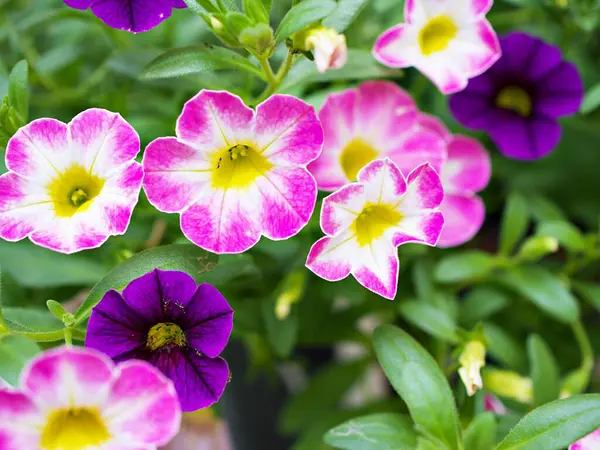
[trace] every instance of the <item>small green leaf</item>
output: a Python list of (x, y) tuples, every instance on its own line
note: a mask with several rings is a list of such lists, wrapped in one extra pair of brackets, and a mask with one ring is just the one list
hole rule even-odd
[(234, 36), (238, 37), (245, 29), (253, 27), (253, 23), (248, 16), (239, 12), (229, 12), (225, 17), (225, 19), (227, 26)]
[(164, 53), (149, 64), (145, 69), (141, 77), (143, 79), (154, 79), (169, 78), (212, 71), (229, 69), (246, 71), (260, 78), (264, 77), (261, 70), (247, 59), (235, 52), (226, 48), (215, 46), (208, 44), (202, 44), (170, 50)]
[(28, 117), (28, 66), (26, 61), (22, 60), (15, 65), (9, 77), (8, 92), (9, 105), (17, 111), (21, 117), (23, 124), (27, 123)]
[(155, 269), (184, 271), (193, 277), (197, 281), (203, 281), (205, 273), (213, 269), (217, 263), (218, 259), (216, 255), (207, 252), (194, 245), (182, 244), (177, 244), (149, 249), (135, 255), (109, 272), (106, 276), (95, 285), (79, 308), (75, 316), (78, 324), (88, 317), (93, 307), (97, 305), (107, 291), (112, 289), (122, 290), (133, 280)]
[(580, 112), (583, 114), (588, 114), (594, 111), (600, 107), (600, 82), (588, 90), (585, 95), (581, 107)]
[(497, 426), (495, 415), (490, 412), (486, 412), (477, 416), (469, 425), (465, 431), (464, 440), (465, 450), (492, 450), (494, 445)]
[(510, 303), (508, 296), (497, 289), (486, 286), (476, 286), (467, 295), (464, 301), (461, 305), (459, 315), (460, 321), (470, 327), (474, 325), (478, 322), (488, 318), (507, 307)]
[(58, 319), (62, 321), (64, 314), (68, 314), (64, 307), (58, 302), (54, 300), (47, 300), (46, 304), (49, 311)]
[(30, 308), (12, 307), (5, 307), (3, 311), (10, 328), (16, 331), (20, 331), (24, 329), (35, 332), (40, 332), (57, 331), (63, 329), (63, 323), (46, 310)]
[(594, 284), (577, 281), (572, 281), (572, 286), (575, 292), (584, 300), (594, 307), (598, 311), (600, 311), (600, 285), (596, 285)]
[(560, 244), (569, 250), (575, 252), (580, 252), (585, 250), (586, 244), (583, 236), (579, 230), (575, 226), (568, 222), (560, 221), (553, 221), (549, 222), (544, 222), (540, 223), (537, 229), (537, 234), (541, 236), (547, 236), (552, 237), (558, 240)]
[(526, 370), (526, 356), (521, 343), (515, 340), (513, 336), (509, 334), (502, 328), (490, 323), (485, 323), (484, 326), (485, 335), (489, 346), (488, 349), (489, 354), (501, 362), (507, 367), (514, 370), (521, 371)]
[(497, 266), (497, 260), (491, 255), (482, 251), (470, 250), (452, 254), (439, 261), (435, 268), (434, 275), (435, 279), (441, 283), (454, 283), (480, 279), (489, 275)]
[(401, 414), (387, 413), (380, 413), (353, 419), (330, 430), (324, 437), (324, 442), (338, 449), (349, 450), (387, 450), (391, 449), (398, 450), (414, 450), (417, 436), (410, 418)]
[(526, 233), (529, 223), (529, 214), (526, 201), (519, 193), (512, 193), (509, 197), (506, 205), (502, 222), (500, 237), (499, 250), (501, 254), (506, 255), (510, 254), (515, 248), (518, 243)]
[(269, 17), (270, 5), (268, 10), (262, 0), (243, 0), (243, 8), (245, 13), (256, 23), (262, 23), (269, 24)]
[(427, 333), (442, 340), (453, 343), (457, 343), (459, 339), (456, 330), (456, 324), (452, 318), (444, 310), (426, 302), (413, 300), (411, 301), (404, 301), (399, 304), (399, 311), (406, 320)]
[(524, 417), (513, 429), (497, 448), (497, 450), (561, 450), (600, 427), (600, 394), (586, 394), (552, 402), (535, 409)]
[(300, 30), (327, 16), (333, 12), (337, 6), (337, 2), (330, 0), (305, 0), (291, 8), (281, 21), (275, 35), (276, 42), (280, 42)]
[(11, 385), (17, 387), (20, 373), (25, 364), (33, 357), (41, 351), (40, 347), (34, 342), (24, 337), (11, 335), (0, 336), (0, 378), (4, 380)]
[(407, 404), (413, 420), (417, 426), (428, 434), (440, 440), (446, 448), (453, 450), (460, 448), (458, 418), (452, 392), (444, 375), (435, 361), (423, 347), (405, 332), (393, 326), (383, 325), (376, 329), (373, 336), (373, 343), (377, 357), (385, 373), (395, 390)]
[(183, 0), (191, 10), (198, 14), (203, 14), (210, 13), (218, 11), (216, 7), (212, 4), (211, 0)]
[(339, 0), (336, 9), (327, 17), (323, 20), (322, 24), (326, 27), (333, 28), (340, 33), (346, 30), (354, 21), (367, 4), (369, 0)]
[(558, 367), (555, 359), (550, 349), (545, 341), (539, 335), (533, 335), (528, 339), (527, 346), (531, 368), (530, 372), (533, 383), (533, 387), (534, 405), (539, 406), (559, 398), (560, 392), (560, 376)]
[(497, 278), (499, 281), (532, 302), (549, 315), (562, 322), (569, 323), (575, 322), (579, 317), (579, 307), (574, 297), (570, 292), (556, 276), (546, 269), (538, 266), (521, 266), (510, 269)]

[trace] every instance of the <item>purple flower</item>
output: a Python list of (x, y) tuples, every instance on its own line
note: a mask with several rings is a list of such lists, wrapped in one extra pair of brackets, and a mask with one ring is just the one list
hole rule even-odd
[(229, 377), (229, 369), (226, 361), (218, 356), (226, 346), (233, 327), (233, 311), (226, 300), (217, 289), (207, 283), (197, 286), (192, 278), (183, 272), (156, 270), (130, 282), (122, 294), (113, 290), (109, 291), (93, 310), (90, 318), (85, 345), (106, 353), (117, 362), (132, 359), (146, 360), (158, 368), (173, 381), (180, 400), (183, 411), (192, 411), (212, 405), (221, 397)]
[(164, 20), (171, 16), (171, 8), (186, 8), (187, 6), (183, 0), (63, 0), (67, 5), (75, 9), (84, 10), (91, 8), (93, 13), (110, 27), (124, 30), (135, 33), (147, 31), (157, 26)]
[(575, 64), (563, 60), (560, 49), (526, 33), (511, 33), (501, 39), (503, 57), (486, 72), (470, 81), (466, 89), (450, 98), (450, 109), (457, 120), (466, 127), (487, 132), (503, 154), (509, 157), (522, 160), (533, 160), (545, 156), (557, 146), (561, 135), (561, 128), (557, 118), (577, 113), (583, 98), (583, 84)]

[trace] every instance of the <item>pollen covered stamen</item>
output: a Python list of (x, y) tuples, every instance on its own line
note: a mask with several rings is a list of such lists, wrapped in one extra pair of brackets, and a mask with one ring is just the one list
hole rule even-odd
[(87, 202), (89, 198), (87, 193), (82, 189), (80, 188), (76, 188), (73, 192), (70, 197), (71, 202), (73, 206), (78, 207), (82, 205)]
[(183, 331), (178, 325), (168, 322), (160, 323), (153, 326), (148, 333), (146, 345), (152, 352), (166, 346), (174, 346), (183, 347), (187, 344), (187, 340)]
[(103, 179), (91, 174), (81, 166), (73, 166), (56, 177), (48, 186), (48, 193), (54, 205), (55, 214), (59, 217), (71, 217), (78, 212), (85, 211), (90, 205), (93, 199), (100, 194), (105, 182)]
[(445, 50), (448, 46), (451, 40), (455, 38), (458, 31), (458, 27), (451, 18), (445, 15), (439, 15), (429, 20), (420, 31), (418, 39), (421, 52), (426, 56)]
[(49, 415), (45, 426), (42, 431), (40, 445), (42, 450), (83, 450), (100, 446), (110, 439), (110, 434), (106, 425), (98, 410), (94, 408), (69, 408), (54, 411)]
[(355, 220), (352, 226), (354, 230), (357, 242), (362, 247), (370, 244), (382, 236), (389, 228), (397, 226), (402, 221), (402, 216), (392, 205), (367, 203)]
[(251, 146), (244, 144), (238, 144), (227, 149), (215, 153), (214, 158), (214, 169), (212, 173), (212, 181), (213, 187), (226, 189), (233, 188), (244, 188), (251, 184), (257, 178), (263, 175), (270, 170), (273, 166), (265, 157)]

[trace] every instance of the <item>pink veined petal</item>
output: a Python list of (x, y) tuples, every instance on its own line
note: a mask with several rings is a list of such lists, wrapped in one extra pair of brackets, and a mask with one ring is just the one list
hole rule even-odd
[(320, 154), (323, 146), (323, 130), (313, 107), (299, 99), (288, 95), (275, 95), (259, 105), (256, 112), (255, 137), (258, 150), (272, 163), (278, 165), (305, 165), (317, 158)]
[(402, 197), (407, 191), (407, 185), (404, 177), (396, 165), (388, 158), (377, 160), (370, 163), (361, 170), (358, 175), (358, 181), (364, 186), (366, 201), (373, 203), (398, 203)]
[(478, 232), (483, 224), (485, 217), (485, 206), (482, 200), (478, 196), (450, 195), (445, 196), (440, 209), (444, 217), (445, 224), (437, 245), (444, 248), (461, 245), (471, 240)]
[(415, 169), (425, 163), (429, 163), (435, 170), (439, 172), (446, 161), (446, 149), (447, 145), (443, 136), (423, 126), (416, 125), (401, 144), (390, 151), (386, 155), (394, 161), (402, 173), (407, 176)]
[(357, 256), (358, 246), (354, 237), (350, 230), (348, 230), (335, 237), (325, 237), (316, 242), (312, 247), (307, 258), (306, 267), (320, 277), (328, 281), (338, 281), (347, 277), (350, 273), (352, 269), (352, 262)]
[(23, 393), (8, 389), (0, 389), (0, 449), (5, 450), (33, 450), (38, 448), (40, 437), (40, 430), (43, 426), (42, 414), (28, 396)]
[(38, 119), (23, 127), (9, 140), (6, 151), (6, 167), (20, 175), (34, 179), (37, 184), (44, 185), (59, 175), (65, 169), (71, 166), (72, 156), (69, 146), (67, 125), (55, 119)]
[(187, 145), (172, 137), (157, 139), (150, 143), (145, 151), (143, 162), (144, 172), (144, 189), (151, 204), (161, 211), (170, 213), (183, 211), (194, 202), (210, 181), (211, 167), (206, 154)]
[(182, 112), (177, 121), (176, 132), (178, 138), (202, 153), (211, 153), (218, 149), (226, 149), (240, 143), (251, 142), (253, 135), (254, 112), (244, 104), (241, 98), (225, 91), (215, 91), (203, 90), (185, 104)]
[(328, 236), (333, 236), (350, 226), (363, 209), (366, 201), (363, 184), (353, 183), (343, 187), (323, 200), (320, 219), (321, 228)]
[[(373, 48), (373, 55), (379, 62), (389, 67), (398, 68), (405, 68), (413, 65), (415, 60), (419, 54), (418, 43), (416, 37), (416, 32), (408, 24), (399, 24), (387, 30), (379, 36)], [(405, 2), (408, 6), (409, 1)]]
[(181, 227), (185, 236), (197, 245), (209, 251), (217, 253), (240, 253), (246, 251), (257, 243), (260, 238), (262, 230), (259, 221), (262, 205), (262, 199), (258, 186), (255, 184), (243, 190), (228, 190), (208, 191), (188, 209), (181, 214)]
[(131, 125), (118, 114), (102, 109), (93, 108), (85, 111), (76, 116), (69, 124), (69, 132), (73, 160), (78, 162), (91, 173), (104, 178), (109, 176), (122, 165), (134, 159), (140, 151), (140, 142), (138, 134)]
[(448, 140), (453, 137), (451, 133), (443, 122), (435, 116), (430, 114), (420, 113), (418, 121), (419, 125), (432, 131), (440, 135), (446, 140)]
[(393, 240), (394, 245), (398, 246), (410, 242), (415, 242), (432, 246), (436, 245), (439, 239), (444, 226), (444, 217), (441, 212), (429, 211), (422, 211), (405, 216), (399, 225), (398, 230), (394, 235)]
[(423, 210), (429, 210), (439, 207), (444, 197), (444, 192), (440, 178), (436, 171), (428, 164), (423, 164), (408, 175), (408, 183), (405, 196), (400, 200), (400, 210), (407, 215), (417, 215)]
[(387, 234), (381, 238), (376, 240), (367, 246), (360, 248), (360, 254), (355, 256), (355, 262), (352, 272), (358, 282), (366, 288), (388, 299), (392, 300), (396, 297), (398, 278), (399, 264), (396, 246), (391, 243)]
[(46, 352), (35, 358), (26, 366), (21, 375), (21, 387), (35, 403), (39, 407), (45, 411), (72, 406), (80, 407), (100, 405), (107, 399), (112, 378), (113, 363), (106, 355), (95, 350), (73, 347), (61, 347)]
[(315, 181), (311, 174), (304, 168), (296, 168), (276, 167), (256, 180), (256, 185), (262, 197), (260, 213), (260, 221), (263, 234), (271, 239), (277, 240), (286, 239), (296, 234), (308, 223), (315, 207), (317, 195), (317, 189)]
[(476, 139), (465, 136), (457, 135), (450, 140), (448, 147), (448, 160), (441, 172), (444, 190), (451, 193), (474, 193), (483, 190), (489, 182), (491, 177), (491, 163), (489, 155), (480, 143)]
[(166, 445), (179, 431), (181, 420), (181, 413), (180, 404), (173, 383), (157, 369), (148, 363), (141, 361), (131, 360), (118, 365), (114, 379), (110, 386), (109, 395), (101, 410), (108, 423), (111, 434), (122, 442), (130, 442), (132, 446), (155, 445)]

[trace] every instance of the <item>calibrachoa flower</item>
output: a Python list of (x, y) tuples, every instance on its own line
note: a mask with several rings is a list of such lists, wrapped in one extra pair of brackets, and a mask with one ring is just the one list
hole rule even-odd
[(170, 16), (172, 8), (186, 8), (187, 6), (183, 0), (70, 0), (63, 0), (67, 5), (73, 8), (81, 10), (86, 10), (90, 8), (94, 14), (110, 27), (135, 33), (147, 31), (155, 27)]
[(0, 388), (0, 450), (70, 450), (91, 449), (116, 450), (153, 450), (169, 442), (179, 430), (181, 419), (180, 405), (172, 382), (148, 363), (141, 361), (128, 361), (117, 366), (106, 356), (95, 350), (72, 347), (64, 347), (47, 351), (33, 359), (22, 372), (20, 386), (17, 390)]
[(464, 89), (469, 79), (486, 71), (500, 56), (500, 47), (495, 33), (485, 16), (492, 6), (494, 0), (405, 0), (405, 17), (406, 23), (400, 24), (384, 32), (377, 41), (373, 50), (374, 56), (382, 63), (388, 66), (401, 68), (414, 66), (433, 81), (444, 94), (454, 93)]
[(569, 450), (600, 450), (600, 429), (598, 429), (570, 446), (569, 445)]
[(65, 254), (100, 246), (112, 235), (124, 235), (139, 196), (143, 175), (142, 166), (134, 160), (140, 149), (138, 133), (119, 115), (102, 109), (90, 109), (77, 115), (68, 125), (52, 118), (35, 120), (19, 130), (8, 143), (6, 153), (6, 165), (10, 172), (0, 176), (0, 238), (15, 242), (28, 236), (36, 244)]
[(309, 165), (309, 169), (316, 179), (319, 188), (328, 191), (336, 190), (349, 182), (355, 181), (359, 170), (368, 163), (379, 158), (390, 157), (405, 175), (424, 163), (429, 162), (436, 170), (440, 169), (445, 159), (446, 143), (438, 134), (420, 126), (418, 122), (419, 114), (417, 107), (409, 94), (394, 83), (380, 81), (364, 82), (357, 88), (329, 95), (319, 115), (324, 131), (324, 143), (322, 155)]
[(444, 216), (445, 222), (443, 230), (437, 245), (441, 247), (450, 247), (460, 245), (471, 240), (481, 228), (485, 218), (485, 204), (476, 193), (484, 189), (487, 185), (491, 177), (491, 163), (488, 153), (476, 139), (460, 135), (452, 135), (440, 120), (432, 116), (422, 114), (419, 120), (422, 126), (436, 132), (445, 139), (447, 146), (447, 159), (439, 171), (444, 190), (444, 199), (440, 208)]
[(557, 118), (577, 113), (583, 99), (583, 84), (575, 64), (563, 60), (560, 49), (526, 33), (511, 33), (501, 39), (503, 57), (485, 73), (471, 80), (467, 88), (450, 99), (450, 108), (456, 119), (466, 127), (487, 132), (503, 154), (509, 157), (522, 160), (533, 160), (545, 156), (557, 146), (561, 135), (561, 128)]
[(389, 158), (369, 163), (358, 173), (358, 182), (346, 186), (324, 199), (321, 214), (321, 227), (327, 236), (316, 242), (309, 253), (306, 266), (319, 276), (329, 281), (339, 281), (351, 274), (366, 288), (388, 299), (392, 299), (396, 296), (399, 265), (397, 247), (405, 243), (414, 242), (435, 246), (445, 221), (438, 208), (443, 198), (443, 191), (440, 179), (434, 169), (428, 163), (418, 167), (405, 179), (399, 169)]
[(208, 284), (197, 285), (190, 276), (182, 272), (155, 270), (129, 283), (122, 294), (110, 290), (93, 310), (90, 318), (85, 342), (86, 346), (101, 350), (118, 362), (131, 359), (146, 360), (158, 368), (173, 381), (184, 411), (192, 411), (212, 405), (221, 397), (229, 377), (229, 369), (226, 361), (219, 356), (227, 344), (233, 325), (233, 311), (225, 299), (216, 288)]
[(144, 188), (151, 203), (161, 211), (181, 213), (181, 228), (186, 237), (204, 249), (218, 253), (241, 253), (256, 244), (262, 235), (275, 240), (288, 239), (305, 226), (313, 212), (317, 193), (315, 181), (305, 166), (320, 154), (323, 140), (323, 132), (313, 107), (292, 96), (274, 95), (258, 106), (256, 112), (245, 106), (240, 98), (229, 93), (203, 90), (186, 104), (177, 122), (176, 133), (178, 138), (158, 138), (146, 148), (143, 164), (145, 171)]

